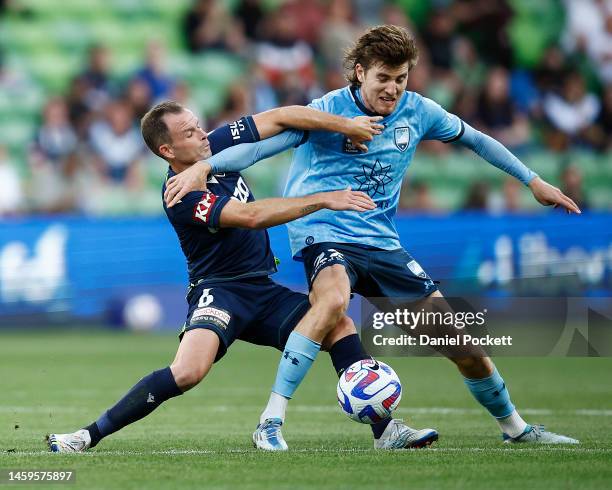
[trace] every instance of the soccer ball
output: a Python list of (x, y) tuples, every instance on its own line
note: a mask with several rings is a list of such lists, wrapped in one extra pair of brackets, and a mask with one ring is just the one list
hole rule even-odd
[(141, 294), (131, 298), (126, 302), (123, 313), (126, 326), (130, 329), (136, 331), (147, 331), (152, 329), (159, 325), (163, 315), (162, 308), (157, 298), (150, 294)]
[(392, 368), (382, 362), (371, 359), (356, 362), (346, 369), (340, 377), (337, 387), (337, 396), (340, 407), (349, 418), (358, 422), (369, 424), (374, 424), (388, 417), (400, 402), (402, 390), (400, 380)]

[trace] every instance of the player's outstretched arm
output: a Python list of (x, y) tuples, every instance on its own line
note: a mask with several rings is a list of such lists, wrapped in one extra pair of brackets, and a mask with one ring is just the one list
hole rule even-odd
[(286, 223), (315, 212), (322, 209), (339, 210), (350, 210), (362, 212), (374, 209), (376, 205), (368, 195), (363, 192), (348, 190), (324, 192), (297, 198), (271, 198), (245, 203), (232, 199), (222, 209), (219, 220), (221, 227), (235, 227), (255, 229), (267, 228)]
[(379, 123), (383, 116), (370, 117), (366, 116), (360, 116), (352, 119), (321, 111), (305, 106), (294, 105), (274, 109), (254, 115), (253, 118), (261, 139), (265, 139), (275, 135), (287, 129), (291, 129), (335, 132), (346, 135), (356, 147), (363, 152), (367, 152), (366, 142), (371, 141), (373, 137), (380, 134), (385, 127)]
[(524, 184), (529, 186), (536, 200), (543, 205), (550, 205), (563, 207), (569, 213), (581, 214), (578, 206), (558, 189), (543, 180), (526, 166), (503, 145), (493, 138), (478, 131), (464, 122), (464, 132), (458, 142), (469, 148), (493, 165), (518, 179)]
[(581, 214), (581, 210), (573, 200), (567, 196), (559, 189), (555, 187), (538, 177), (536, 177), (528, 184), (536, 200), (541, 204), (547, 206), (552, 205), (556, 207), (560, 206), (570, 213)]
[[(198, 190), (205, 190), (208, 175), (216, 173), (242, 171), (257, 162), (300, 144), (305, 135), (299, 130), (318, 130), (336, 132), (346, 135), (356, 147), (367, 153), (365, 142), (370, 141), (385, 128), (379, 122), (382, 117), (360, 116), (352, 119), (339, 116), (303, 106), (286, 106), (254, 115), (253, 120), (260, 140), (253, 143), (226, 147), (223, 151), (214, 155), (206, 162), (200, 162), (168, 180), (164, 197), (168, 207), (173, 207), (187, 193)], [(284, 131), (291, 128), (299, 131)]]

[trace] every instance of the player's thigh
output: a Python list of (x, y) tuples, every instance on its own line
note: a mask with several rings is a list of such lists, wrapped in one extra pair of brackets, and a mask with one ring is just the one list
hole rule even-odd
[(219, 340), (215, 361), (220, 360), (234, 341), (247, 326), (255, 314), (255, 310), (250, 306), (257, 302), (258, 284), (251, 282), (230, 281), (229, 282), (200, 285), (191, 290), (187, 298), (189, 306), (187, 318), (179, 337), (182, 339), (187, 332), (194, 330), (210, 330), (218, 336)]
[(364, 296), (389, 298), (391, 303), (400, 303), (406, 301), (415, 301), (429, 297), (438, 290), (437, 286), (414, 258), (405, 250), (401, 249), (372, 251), (366, 281), (360, 281), (356, 290)]
[(303, 256), (305, 271), (311, 294), (310, 297), (311, 305), (325, 300), (342, 305), (350, 300), (350, 292), (353, 285), (357, 280), (358, 272), (358, 266), (350, 255), (350, 250), (345, 250), (342, 245), (328, 242), (313, 245), (303, 250)]
[(336, 310), (344, 312), (348, 306), (351, 292), (351, 284), (345, 265), (335, 264), (325, 268), (319, 272), (312, 284), (309, 297), (312, 306), (322, 303), (328, 304), (330, 308)]
[[(470, 378), (482, 378), (490, 376), (492, 374), (494, 367), (493, 363), (484, 350), (478, 346), (472, 346), (470, 342), (465, 346), (462, 342), (460, 346), (442, 349), (440, 351), (459, 368), (463, 375)], [(436, 290), (432, 294), (416, 303), (414, 307), (416, 311), (454, 312), (453, 308), (446, 300), (440, 291)], [(453, 336), (466, 334), (465, 329), (458, 329), (451, 325), (442, 325), (437, 334), (440, 338), (444, 338), (448, 335)], [(431, 326), (425, 331), (431, 336)]]
[(179, 345), (175, 358), (170, 367), (177, 384), (183, 391), (192, 387), (199, 383), (208, 373), (214, 362), (218, 352), (220, 340), (216, 332), (206, 329), (195, 329), (185, 332)]

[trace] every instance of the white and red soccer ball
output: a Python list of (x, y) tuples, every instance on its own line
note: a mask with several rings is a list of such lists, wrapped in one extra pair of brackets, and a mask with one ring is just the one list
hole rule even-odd
[(371, 359), (356, 362), (346, 369), (341, 375), (337, 387), (337, 395), (339, 404), (343, 412), (351, 419), (361, 423), (374, 424), (388, 417), (400, 402), (402, 391), (400, 380), (391, 367), (382, 362)]

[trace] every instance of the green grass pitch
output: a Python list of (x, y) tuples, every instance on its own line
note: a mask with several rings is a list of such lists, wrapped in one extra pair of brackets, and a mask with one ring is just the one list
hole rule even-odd
[(149, 417), (104, 440), (95, 450), (84, 454), (60, 455), (47, 453), (43, 440), (45, 433), (72, 431), (94, 420), (142, 376), (171, 362), (178, 340), (169, 335), (94, 332), (85, 334), (74, 332), (0, 333), (0, 469), (75, 469), (77, 482), (67, 488), (155, 489), (159, 488), (296, 489), (487, 488), (609, 488), (612, 481), (612, 359), (554, 358), (498, 359), (497, 364), (523, 417), (582, 440), (578, 447), (509, 447), (501, 443), (497, 426), (470, 396), (453, 366), (445, 359), (387, 359), (403, 380), (404, 394), (396, 416), (406, 418), (415, 426), (430, 426), (439, 429), (441, 439), (431, 450), (374, 452), (369, 428), (348, 420), (340, 411), (335, 400), (335, 377), (327, 354), (322, 354), (290, 404), (284, 434), (291, 450), (283, 454), (260, 453), (251, 448), (250, 436), (268, 396), (278, 361), (278, 352), (238, 342), (200, 385), (185, 395), (167, 402)]

